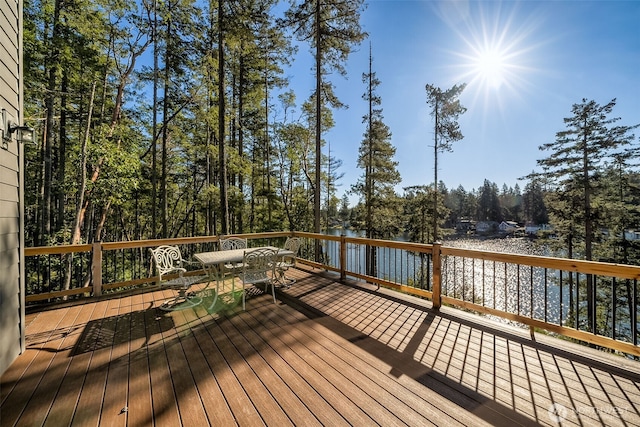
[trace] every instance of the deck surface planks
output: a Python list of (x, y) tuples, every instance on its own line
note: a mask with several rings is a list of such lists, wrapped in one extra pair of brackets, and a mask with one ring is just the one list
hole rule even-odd
[[(75, 335), (72, 333), (78, 316), (85, 306), (75, 306), (64, 311), (63, 315), (58, 319), (48, 316), (36, 325), (39, 332), (34, 338), (34, 344), (38, 349), (23, 376), (12, 393), (3, 400), (3, 409), (6, 401), (13, 409), (11, 416), (7, 416), (4, 410), (0, 413), (2, 424), (18, 420), (25, 425), (42, 425), (53, 403), (60, 384), (65, 377), (67, 368), (72, 359), (68, 355), (68, 348)], [(35, 408), (31, 409), (28, 404), (32, 402)], [(47, 329), (47, 324), (51, 326), (55, 325), (53, 329)]]
[[(69, 361), (68, 368), (53, 401), (44, 425), (54, 426), (69, 425), (71, 422), (73, 411), (77, 404), (89, 366), (91, 359), (91, 353), (87, 352), (71, 356), (71, 350), (60, 353)], [(105, 309), (108, 301), (104, 301), (100, 304), (91, 304), (82, 306), (83, 310), (75, 321), (75, 325), (84, 325), (90, 322), (99, 320), (103, 318)], [(65, 338), (71, 341), (69, 344), (75, 343), (80, 337), (82, 333), (82, 328), (77, 328)], [(43, 410), (41, 414), (47, 414)]]
[(280, 425), (559, 425), (548, 411), (553, 403), (565, 406), (561, 425), (640, 425), (640, 364), (547, 337), (531, 341), (526, 332), (448, 308), (434, 313), (425, 302), (368, 286), (347, 286), (336, 282), (333, 276), (303, 270), (289, 270), (299, 280), (292, 287), (278, 291), (279, 301), (274, 305), (269, 294), (250, 295), (245, 312), (239, 306), (224, 314), (208, 314), (203, 306), (169, 313), (157, 308), (175, 294), (169, 289), (63, 305), (27, 315), (27, 349), (2, 376), (0, 386), (0, 425), (228, 426)]
[(153, 409), (151, 397), (151, 388), (149, 359), (147, 349), (147, 325), (155, 321), (151, 310), (146, 310), (147, 305), (152, 306), (152, 302), (146, 303), (144, 299), (145, 294), (140, 294), (131, 296), (131, 309), (135, 312), (142, 312), (143, 316), (131, 316), (138, 321), (132, 321), (131, 327), (130, 356), (129, 360), (130, 366), (128, 380), (129, 396), (141, 396), (137, 399), (129, 398), (127, 410), (129, 425), (150, 425), (153, 419)]

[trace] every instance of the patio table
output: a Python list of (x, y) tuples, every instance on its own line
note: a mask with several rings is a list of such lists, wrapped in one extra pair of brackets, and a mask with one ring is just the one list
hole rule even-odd
[(216, 290), (214, 299), (210, 307), (214, 306), (218, 298), (220, 281), (224, 281), (224, 265), (231, 263), (242, 263), (245, 252), (248, 252), (259, 249), (269, 249), (277, 251), (278, 257), (289, 256), (295, 255), (292, 251), (272, 246), (264, 246), (262, 247), (246, 248), (242, 249), (222, 250), (209, 252), (197, 253), (193, 255), (195, 259), (199, 261), (208, 275), (216, 281)]

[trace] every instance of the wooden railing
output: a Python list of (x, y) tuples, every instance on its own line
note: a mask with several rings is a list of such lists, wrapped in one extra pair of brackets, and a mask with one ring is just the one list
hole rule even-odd
[[(640, 267), (606, 263), (461, 249), (444, 246), (298, 232), (273, 232), (241, 235), (250, 240), (250, 246), (282, 246), (287, 236), (296, 235), (304, 241), (298, 256), (299, 263), (336, 273), (340, 280), (351, 279), (364, 281), (432, 300), (435, 309), (443, 304), (473, 311), (529, 327), (532, 335), (538, 329), (635, 356), (640, 356), (638, 341), (638, 283)], [(25, 249), (27, 294), (25, 300), (29, 304), (95, 295), (154, 284), (158, 279), (150, 263), (149, 248), (164, 244), (179, 244), (185, 258), (197, 252), (212, 250), (217, 246), (218, 236), (31, 248)]]
[[(158, 278), (153, 269), (149, 249), (164, 244), (179, 245), (184, 258), (190, 258), (193, 253), (216, 250), (219, 238), (216, 236), (115, 242), (103, 242), (81, 245), (65, 245), (50, 247), (25, 248), (26, 304), (42, 301), (53, 301), (64, 298), (92, 295), (97, 296), (110, 292), (157, 283)], [(257, 233), (245, 236), (253, 241), (254, 245), (271, 244), (280, 244), (291, 233), (278, 232), (274, 233)], [(202, 273), (202, 270), (195, 270), (193, 274)]]

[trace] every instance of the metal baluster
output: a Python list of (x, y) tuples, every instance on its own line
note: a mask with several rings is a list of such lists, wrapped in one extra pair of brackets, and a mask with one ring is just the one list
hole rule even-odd
[(545, 266), (544, 271), (544, 321), (547, 322), (548, 320), (548, 280), (547, 269)]

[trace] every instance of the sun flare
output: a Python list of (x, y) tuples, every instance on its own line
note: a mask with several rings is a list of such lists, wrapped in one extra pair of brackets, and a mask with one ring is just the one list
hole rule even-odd
[(456, 83), (463, 82), (467, 84), (466, 92), (472, 97), (470, 104), (481, 104), (489, 111), (505, 108), (508, 103), (515, 98), (524, 99), (532, 90), (532, 75), (539, 72), (539, 48), (545, 43), (536, 38), (540, 25), (540, 16), (534, 13), (524, 15), (519, 12), (517, 7), (509, 8), (501, 7), (502, 3), (479, 2), (469, 4), (466, 14), (459, 13), (460, 19), (453, 21), (453, 14), (441, 15), (459, 37), (459, 44), (450, 52), (454, 59), (451, 66), (454, 71), (453, 79)]
[(465, 69), (464, 78), (471, 85), (482, 91), (488, 91), (504, 89), (513, 89), (518, 80), (522, 78), (521, 74), (523, 70), (518, 61), (522, 59), (522, 50), (516, 50), (514, 45), (504, 46), (500, 40), (484, 40), (480, 41), (476, 40), (472, 43), (467, 43), (469, 50), (467, 54), (461, 55), (465, 61), (463, 65)]
[(506, 55), (497, 50), (489, 50), (485, 52), (481, 52), (475, 60), (475, 73), (483, 83), (490, 87), (499, 88), (506, 79), (509, 66)]

